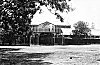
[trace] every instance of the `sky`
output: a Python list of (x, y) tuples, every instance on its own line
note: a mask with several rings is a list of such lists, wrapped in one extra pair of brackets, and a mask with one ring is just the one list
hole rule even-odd
[[(87, 23), (89, 23), (89, 27), (91, 27), (91, 24), (94, 23), (95, 25), (95, 29), (100, 29), (100, 24), (99, 26), (100, 22), (100, 17), (99, 19), (100, 15), (100, 0), (71, 0), (72, 6), (72, 7), (76, 9), (72, 12), (67, 13), (69, 14), (65, 13), (61, 13), (62, 17), (66, 20), (64, 20), (66, 25), (67, 24), (70, 24), (73, 28), (73, 24), (79, 21), (89, 22)], [(41, 7), (43, 11), (42, 12), (44, 13), (39, 14), (39, 11), (35, 14), (32, 20), (32, 21), (36, 21), (32, 23), (34, 24), (37, 23), (41, 21), (44, 21), (42, 22), (47, 21), (53, 21), (51, 22), (56, 21), (56, 22), (61, 20), (56, 19), (56, 16), (55, 16), (48, 11), (47, 10), (43, 5), (42, 7)]]
[(88, 22), (90, 27), (91, 27), (92, 21), (94, 23), (95, 27), (95, 29), (100, 29), (100, 0), (72, 0), (72, 6), (76, 8), (74, 11), (69, 13), (68, 16), (69, 16), (68, 19), (68, 23), (69, 21), (71, 25), (72, 24), (76, 22), (81, 20), (82, 21)]

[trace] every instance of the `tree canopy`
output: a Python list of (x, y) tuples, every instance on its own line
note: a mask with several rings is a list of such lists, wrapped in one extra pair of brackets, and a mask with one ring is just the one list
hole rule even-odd
[(90, 29), (88, 26), (87, 22), (82, 21), (78, 21), (78, 22), (74, 24), (74, 27), (76, 29), (72, 31), (74, 35), (88, 35), (91, 30)]
[[(0, 27), (3, 31), (2, 36), (3, 34), (2, 38), (4, 39), (4, 38), (9, 40), (13, 40), (9, 42), (11, 42), (14, 41), (16, 37), (21, 36), (29, 37), (28, 36), (30, 35), (29, 30), (30, 32), (30, 28), (29, 26), (31, 22), (31, 18), (32, 19), (34, 14), (41, 8), (39, 7), (43, 5), (47, 6), (50, 6), (51, 8), (51, 10), (49, 9), (47, 10), (51, 11), (52, 9), (56, 9), (55, 10), (55, 13), (52, 14), (56, 15), (61, 21), (62, 22), (63, 22), (63, 18), (58, 14), (60, 13), (56, 13), (57, 9), (58, 10), (61, 12), (65, 11), (66, 9), (66, 12), (72, 11), (73, 10), (70, 6), (66, 0), (1, 0), (0, 3)], [(67, 0), (69, 1), (71, 0)]]

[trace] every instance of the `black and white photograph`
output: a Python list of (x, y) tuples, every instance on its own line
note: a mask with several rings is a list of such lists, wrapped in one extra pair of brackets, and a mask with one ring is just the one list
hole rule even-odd
[(100, 65), (100, 0), (0, 0), (0, 65)]

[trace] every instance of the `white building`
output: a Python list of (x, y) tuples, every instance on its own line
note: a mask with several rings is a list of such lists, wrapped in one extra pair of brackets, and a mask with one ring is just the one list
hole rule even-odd
[[(37, 11), (36, 14), (32, 17), (34, 18), (30, 21), (33, 21), (31, 23), (33, 34), (33, 38), (34, 36), (36, 40), (37, 39), (36, 45), (37, 44), (39, 44), (42, 38), (39, 38), (43, 35), (41, 34), (45, 34), (44, 36), (44, 38), (46, 34), (47, 35), (47, 34), (52, 36), (51, 39), (50, 37), (48, 41), (54, 39), (54, 40), (50, 43), (54, 42), (52, 43), (55, 43), (55, 36), (58, 35), (66, 34), (71, 34), (69, 32), (67, 33), (67, 30), (71, 28), (71, 24), (70, 26), (67, 22), (62, 22), (58, 19), (57, 19), (55, 15), (50, 12), (45, 6), (42, 6), (41, 9), (41, 14), (39, 9), (38, 13)], [(42, 40), (44, 41), (48, 40), (46, 39), (47, 40)]]

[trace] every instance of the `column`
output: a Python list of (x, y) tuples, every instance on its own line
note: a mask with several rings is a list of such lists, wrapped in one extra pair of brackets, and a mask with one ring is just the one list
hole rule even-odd
[(56, 31), (55, 24), (54, 26), (54, 46), (55, 44), (55, 37)]
[(32, 38), (32, 34), (30, 37), (30, 46), (32, 43), (31, 42)]
[(54, 46), (55, 44), (55, 32), (54, 35), (53, 39), (54, 37)]
[(62, 46), (63, 44), (63, 32), (62, 34)]
[(39, 41), (40, 33), (38, 33), (37, 36), (37, 45), (39, 45)]

